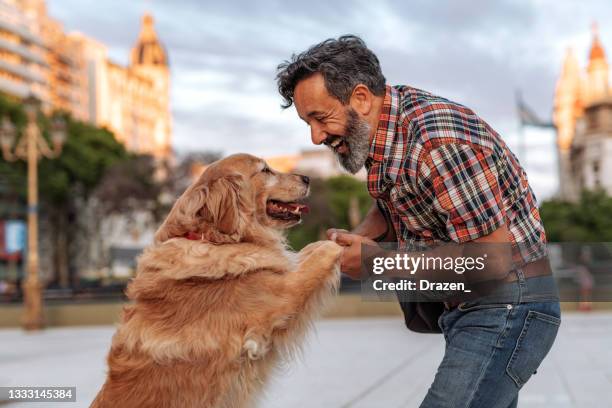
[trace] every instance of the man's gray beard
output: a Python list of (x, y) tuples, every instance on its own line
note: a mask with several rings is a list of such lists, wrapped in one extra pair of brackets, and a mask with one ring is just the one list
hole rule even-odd
[(334, 151), (342, 167), (346, 169), (349, 173), (355, 174), (364, 166), (368, 156), (370, 148), (369, 144), (370, 126), (365, 120), (361, 119), (356, 111), (349, 107), (347, 110), (347, 123), (344, 137), (344, 141), (348, 148), (348, 153), (341, 154)]

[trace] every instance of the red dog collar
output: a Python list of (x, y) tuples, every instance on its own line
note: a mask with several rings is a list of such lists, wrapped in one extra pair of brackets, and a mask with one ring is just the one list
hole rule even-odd
[(194, 240), (198, 241), (203, 240), (203, 233), (197, 234), (199, 233), (193, 232), (189, 232), (185, 234), (184, 235), (183, 237), (190, 240)]

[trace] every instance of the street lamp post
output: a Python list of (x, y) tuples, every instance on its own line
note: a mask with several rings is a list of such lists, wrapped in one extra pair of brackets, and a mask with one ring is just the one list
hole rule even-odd
[(2, 148), (3, 157), (8, 161), (14, 161), (21, 159), (27, 161), (28, 189), (28, 241), (27, 274), (26, 280), (23, 286), (24, 303), (23, 329), (28, 330), (38, 330), (43, 328), (42, 297), (42, 287), (38, 273), (39, 265), (38, 242), (38, 159), (43, 156), (51, 159), (60, 155), (66, 134), (65, 123), (61, 117), (53, 118), (51, 131), (52, 149), (41, 135), (37, 122), (40, 101), (31, 94), (24, 102), (27, 119), (27, 124), (23, 135), (15, 146), (15, 128), (8, 118), (3, 118), (0, 130), (0, 144)]

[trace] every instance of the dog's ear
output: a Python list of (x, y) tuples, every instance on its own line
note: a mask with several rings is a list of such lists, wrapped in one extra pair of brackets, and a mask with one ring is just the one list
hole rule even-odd
[(210, 181), (206, 184), (194, 185), (188, 188), (175, 204), (164, 222), (155, 234), (155, 242), (160, 243), (172, 238), (181, 237), (188, 233), (202, 234), (202, 238), (210, 242), (219, 243), (236, 242), (240, 240), (242, 223), (241, 218), (242, 211), (245, 206), (241, 191), (244, 186), (242, 175), (235, 174), (226, 176)]
[(229, 175), (213, 181), (203, 189), (206, 197), (204, 205), (198, 214), (205, 220), (208, 225), (222, 234), (234, 238), (239, 238), (241, 226), (241, 215), (244, 205), (241, 195), (241, 190), (243, 187), (243, 179), (241, 175)]
[(192, 185), (179, 197), (173, 206), (165, 220), (155, 233), (154, 239), (155, 243), (162, 243), (170, 239), (178, 237), (182, 237), (187, 233), (198, 227), (198, 214), (205, 202), (205, 195), (196, 185)]

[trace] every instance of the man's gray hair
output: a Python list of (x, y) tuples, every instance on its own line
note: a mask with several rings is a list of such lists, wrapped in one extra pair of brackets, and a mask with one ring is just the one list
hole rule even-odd
[(290, 60), (286, 60), (277, 67), (277, 80), (278, 90), (284, 99), (283, 108), (288, 108), (293, 104), (294, 90), (297, 83), (315, 73), (322, 73), (327, 91), (343, 103), (347, 104), (356, 85), (364, 83), (374, 95), (381, 96), (385, 94), (385, 78), (382, 73), (379, 61), (375, 54), (368, 48), (362, 39), (354, 35), (344, 35), (336, 39), (328, 39), (299, 54), (293, 54)]

